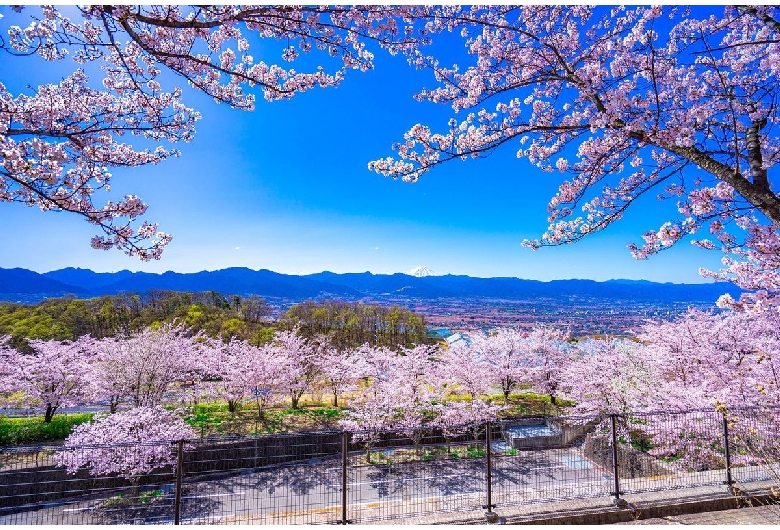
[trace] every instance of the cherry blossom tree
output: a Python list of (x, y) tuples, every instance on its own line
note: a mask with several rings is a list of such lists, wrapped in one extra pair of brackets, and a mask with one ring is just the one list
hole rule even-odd
[(437, 393), (433, 377), (435, 373), (434, 363), (439, 361), (434, 359), (437, 352), (436, 348), (426, 345), (418, 345), (412, 348), (401, 348), (394, 359), (393, 368), (392, 390), (387, 388), (383, 390), (396, 398), (398, 409), (403, 412), (397, 423), (397, 427), (403, 433), (412, 438), (416, 445), (424, 434), (424, 430), (434, 415), (433, 401), (441, 401), (442, 396)]
[(368, 369), (367, 361), (363, 354), (367, 345), (360, 348), (349, 349), (341, 352), (327, 344), (321, 344), (319, 350), (314, 359), (315, 366), (321, 383), (331, 393), (333, 406), (338, 408), (338, 397), (344, 393), (356, 389), (358, 382), (366, 376)]
[(439, 131), (425, 124), (414, 125), (394, 147), (398, 156), (372, 161), (368, 167), (384, 175), (413, 182), (435, 167), (453, 160), (484, 157), (506, 143), (543, 172), (559, 173), (566, 178), (548, 205), (550, 228), (538, 239), (524, 243), (532, 248), (575, 242), (620, 220), (628, 208), (646, 194), (676, 201), (678, 216), (645, 233), (643, 245), (629, 245), (635, 257), (643, 259), (697, 233), (706, 235), (691, 242), (705, 249), (721, 248), (727, 254), (724, 271), (703, 273), (760, 292), (744, 297), (742, 304), (778, 304), (780, 199), (772, 187), (770, 171), (780, 157), (780, 140), (776, 134), (780, 37), (780, 11), (774, 6), (743, 6), (693, 11), (683, 6), (512, 6), (467, 7), (440, 14), (426, 27), (434, 37), (447, 32), (459, 34), (471, 60), (451, 67), (419, 48), (409, 50), (411, 64), (432, 71), (437, 85), (417, 93), (420, 100), (449, 105), (455, 115)]
[(777, 448), (774, 441), (780, 420), (777, 369), (774, 359), (780, 347), (777, 311), (707, 312), (691, 310), (672, 322), (647, 322), (639, 336), (641, 342), (588, 340), (577, 345), (580, 353), (563, 373), (562, 393), (576, 402), (574, 411), (583, 414), (616, 414), (621, 435), (627, 439), (637, 437), (650, 441), (651, 455), (674, 459), (674, 465), (685, 469), (702, 470), (724, 465), (723, 446), (723, 419), (728, 421), (735, 464), (757, 463)]
[(244, 398), (257, 388), (257, 382), (259, 378), (255, 377), (256, 366), (265, 367), (265, 365), (257, 347), (251, 346), (247, 342), (233, 338), (229, 342), (213, 341), (213, 353), (209, 357), (211, 364), (210, 371), (212, 375), (204, 384), (204, 393), (212, 395), (227, 401), (229, 412), (234, 413)]
[(201, 342), (201, 334), (192, 335), (184, 328), (173, 322), (157, 328), (146, 328), (128, 337), (123, 336), (106, 338), (94, 342), (94, 355), (90, 365), (90, 380), (96, 400), (109, 400), (113, 412), (120, 400), (126, 398), (130, 400), (133, 407), (161, 405), (166, 394), (175, 383), (192, 383), (200, 379), (205, 368), (203, 358), (209, 347)]
[(153, 407), (141, 406), (123, 412), (96, 417), (93, 421), (76, 426), (54, 458), (57, 465), (66, 467), (69, 474), (86, 467), (93, 476), (116, 474), (128, 478), (136, 485), (141, 476), (156, 469), (176, 465), (176, 451), (171, 442), (193, 439), (195, 434), (178, 413), (158, 406)]
[(376, 376), (371, 378), (371, 384), (364, 387), (350, 402), (349, 408), (345, 411), (339, 423), (344, 430), (353, 431), (355, 440), (364, 442), (370, 458), (370, 447), (377, 439), (378, 431), (387, 430), (398, 432), (410, 438), (415, 445), (419, 443), (436, 414), (434, 401), (442, 398), (437, 395), (433, 375), (435, 371), (433, 366), (436, 350), (430, 346), (419, 345), (412, 348), (401, 348), (397, 354), (384, 348), (377, 348), (374, 355), (369, 354), (375, 370), (378, 368)]
[(480, 399), (483, 395), (488, 394), (493, 381), (492, 367), (490, 363), (480, 350), (464, 341), (458, 341), (450, 346), (446, 351), (441, 352), (437, 356), (439, 362), (434, 366), (435, 370), (433, 377), (438, 388), (449, 396), (468, 396), (472, 401)]
[(278, 352), (268, 344), (258, 347), (235, 339), (223, 347), (219, 373), (220, 380), (217, 384), (218, 395), (228, 400), (229, 405), (233, 402), (233, 407), (246, 396), (250, 396), (256, 407), (259, 419), (264, 421), (267, 408), (281, 401), (288, 390), (284, 383), (284, 373), (285, 365), (278, 356)]
[(399, 409), (394, 396), (386, 392), (377, 391), (375, 392), (363, 392), (350, 402), (350, 407), (344, 411), (338, 423), (342, 429), (351, 433), (352, 440), (362, 443), (366, 451), (366, 462), (371, 464), (371, 450), (380, 438), (382, 432), (394, 430), (402, 413)]
[(656, 384), (652, 378), (651, 366), (647, 349), (643, 344), (622, 339), (614, 340), (589, 340), (578, 345), (579, 353), (563, 371), (559, 388), (562, 396), (575, 402), (573, 412), (581, 415), (606, 414), (627, 414), (639, 410), (652, 410), (652, 405), (657, 403)]
[(653, 380), (660, 390), (658, 403), (666, 410), (687, 409), (705, 407), (710, 410), (679, 415), (671, 421), (658, 417), (649, 422), (654, 446), (651, 453), (660, 456), (674, 456), (680, 464), (692, 469), (705, 469), (724, 465), (722, 421), (728, 421), (733, 465), (777, 462), (778, 449), (776, 432), (780, 423), (778, 366), (775, 359), (780, 351), (780, 317), (776, 310), (761, 310), (719, 313), (691, 311), (672, 322), (649, 323), (640, 338), (646, 341), (655, 370)]
[(488, 334), (475, 334), (472, 338), (472, 346), (490, 367), (489, 372), (492, 376), (494, 383), (499, 385), (506, 404), (510, 394), (521, 381), (528, 379), (528, 371), (529, 367), (526, 338), (523, 332), (507, 328), (499, 328)]
[[(489, 403), (480, 399), (471, 399), (467, 401), (442, 401), (435, 410), (436, 416), (430, 423), (432, 427), (440, 429), (443, 436), (449, 440), (469, 431), (473, 439), (476, 442), (484, 431), (485, 424), (496, 420), (501, 407), (495, 404)], [(448, 444), (448, 452), (450, 448)]]
[(662, 406), (671, 409), (723, 406), (730, 407), (759, 406), (773, 406), (780, 403), (777, 355), (780, 350), (780, 315), (775, 311), (762, 311), (714, 313), (710, 312), (690, 311), (675, 321), (648, 323), (639, 337), (647, 343), (654, 365), (654, 380), (664, 388)]
[(270, 347), (279, 364), (278, 377), (278, 386), (286, 391), (291, 401), (292, 408), (299, 409), (299, 402), (304, 393), (310, 390), (318, 377), (316, 358), (317, 350), (315, 345), (299, 334), (297, 329), (278, 331), (275, 335)]
[(391, 378), (394, 372), (394, 363), (397, 356), (396, 352), (386, 347), (372, 347), (366, 343), (357, 349), (356, 354), (361, 356), (364, 360), (366, 367), (364, 374), (363, 382), (366, 388), (370, 386), (373, 387), (373, 383)]
[[(146, 221), (136, 224), (148, 207), (138, 196), (129, 195), (101, 206), (95, 203), (95, 192), (111, 187), (111, 169), (156, 164), (180, 153), (170, 145), (192, 140), (200, 113), (182, 103), (183, 89), (177, 86), (167, 87), (170, 72), (190, 87), (234, 108), (253, 110), (256, 91), (270, 101), (285, 99), (314, 88), (338, 85), (349, 71), (365, 71), (373, 67), (373, 55), (366, 45), (369, 41), (396, 53), (424, 41), (412, 23), (431, 8), (272, 6), (104, 6), (72, 8), (17, 6), (2, 21), (5, 38), (0, 35), (0, 49), (15, 55), (36, 55), (47, 62), (72, 59), (77, 69), (57, 84), (46, 84), (15, 95), (0, 83), (0, 199), (43, 209), (74, 212), (101, 229), (103, 234), (92, 238), (92, 246), (99, 249), (117, 248), (143, 260), (158, 259), (172, 237)], [(310, 53), (323, 59), (321, 66), (300, 67), (299, 57)], [(158, 147), (136, 147), (125, 139), (129, 134), (141, 146), (158, 143)], [(88, 78), (100, 66), (102, 79)], [(263, 53), (263, 58), (252, 56), (251, 49)]]
[(482, 397), (489, 393), (494, 380), (491, 366), (481, 352), (464, 341), (457, 341), (445, 351), (438, 354), (432, 378), (436, 391), (440, 398), (434, 410), (436, 415), (431, 424), (441, 430), (445, 437), (450, 438), (470, 430), (474, 438), (477, 439), (484, 423), (495, 420), (501, 407), (487, 402)]
[(43, 410), (45, 423), (50, 423), (55, 413), (62, 407), (81, 403), (88, 399), (88, 379), (84, 361), (88, 351), (85, 345), (89, 340), (89, 336), (76, 341), (29, 340), (28, 344), (33, 349), (32, 353), (23, 353), (6, 346), (0, 346), (0, 391), (6, 393), (23, 392), (27, 403)]
[(561, 380), (563, 370), (567, 368), (571, 360), (570, 357), (573, 353), (573, 348), (566, 342), (572, 338), (570, 332), (557, 330), (551, 327), (538, 327), (534, 328), (527, 338), (527, 349), (529, 357), (529, 376), (534, 385), (535, 390), (549, 396), (552, 404), (557, 405), (557, 395)]

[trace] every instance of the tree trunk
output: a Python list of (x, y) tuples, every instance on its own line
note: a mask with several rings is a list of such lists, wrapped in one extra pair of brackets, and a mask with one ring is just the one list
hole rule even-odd
[(134, 475), (128, 478), (131, 484), (131, 498), (127, 500), (131, 503), (140, 503), (140, 475)]
[(52, 405), (47, 403), (44, 418), (44, 423), (51, 423), (54, 414), (57, 408), (58, 407), (53, 407)]
[(290, 393), (291, 397), (292, 407), (294, 409), (299, 409), (299, 403), (302, 396), (304, 392), (302, 391), (295, 391)]

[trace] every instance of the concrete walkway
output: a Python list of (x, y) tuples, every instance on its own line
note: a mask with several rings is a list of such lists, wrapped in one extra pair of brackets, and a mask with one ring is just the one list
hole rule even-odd
[(780, 525), (780, 505), (766, 505), (760, 506), (701, 513), (670, 516), (618, 523), (613, 524), (665, 525)]

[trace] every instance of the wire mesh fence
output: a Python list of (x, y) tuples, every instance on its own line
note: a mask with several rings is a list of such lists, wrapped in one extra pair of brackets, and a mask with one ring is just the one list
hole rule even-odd
[(508, 505), (610, 495), (612, 481), (610, 463), (586, 454), (588, 437), (598, 433), (598, 427), (602, 422), (602, 416), (583, 417), (531, 418), (500, 423), (500, 441), (493, 444), (493, 450), (497, 449), (493, 474), (494, 480), (495, 504)]
[(350, 440), (348, 490), (348, 519), (367, 521), (451, 511), (472, 509), (485, 503), (487, 466), (486, 461), (485, 425), (479, 425), (453, 429), (446, 436), (440, 432), (418, 430), (402, 434), (390, 433), (359, 432), (349, 435)]
[[(0, 459), (0, 522), (7, 524), (74, 524), (155, 523), (173, 522), (175, 493), (175, 475), (172, 469), (155, 469), (138, 476), (93, 476), (88, 469), (81, 469), (74, 473), (68, 473), (61, 460), (64, 454), (62, 446), (38, 446), (22, 448), (3, 448)], [(122, 458), (161, 450), (171, 455), (171, 443), (163, 444), (125, 444), (85, 446), (77, 448), (69, 455), (87, 458), (100, 454)]]
[[(127, 445), (66, 447), (54, 445), (0, 449), (0, 524), (204, 523), (209, 524), (299, 524), (365, 522), (455, 511), (491, 511), (504, 506), (578, 498), (620, 496), (635, 493), (722, 484), (729, 486), (763, 480), (779, 484), (778, 409), (741, 409), (566, 417), (541, 417), (440, 429), (410, 430), (406, 432), (315, 432)], [(148, 461), (151, 471), (134, 475), (115, 471), (107, 475), (89, 462)]]
[(745, 483), (768, 480), (780, 485), (780, 415), (778, 410), (774, 409), (769, 412), (761, 409), (741, 409), (726, 415), (725, 426), (728, 433), (730, 460), (733, 465), (731, 472), (731, 481)]
[(622, 493), (635, 493), (665, 489), (685, 488), (694, 486), (722, 484), (726, 482), (725, 441), (723, 430), (723, 416), (715, 411), (691, 411), (683, 413), (634, 414), (620, 417), (617, 425), (621, 487)]

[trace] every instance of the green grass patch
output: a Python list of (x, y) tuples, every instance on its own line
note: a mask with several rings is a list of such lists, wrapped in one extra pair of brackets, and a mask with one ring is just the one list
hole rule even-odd
[(143, 504), (149, 503), (161, 498), (164, 497), (164, 492), (158, 489), (157, 490), (147, 491), (140, 494), (139, 498), (139, 502)]
[(368, 458), (367, 463), (374, 465), (388, 465), (419, 461), (430, 461), (459, 459), (480, 458), (485, 456), (484, 446), (480, 445), (443, 445), (433, 446), (396, 448), (390, 451), (384, 450), (372, 450), (366, 454)]
[(487, 397), (488, 402), (500, 405), (504, 407), (498, 416), (505, 419), (541, 415), (552, 416), (565, 415), (565, 408), (575, 405), (573, 401), (565, 400), (561, 398), (556, 399), (556, 403), (552, 405), (550, 396), (531, 392), (516, 392), (509, 395), (506, 405), (502, 394), (493, 394)]
[(315, 418), (322, 419), (335, 420), (339, 419), (341, 414), (341, 410), (333, 407), (329, 407), (327, 408), (321, 408), (311, 409), (311, 413)]
[(94, 413), (81, 413), (77, 414), (56, 415), (50, 423), (44, 423), (42, 417), (26, 418), (9, 418), (0, 416), (0, 445), (6, 446), (10, 445), (31, 444), (44, 442), (64, 440), (72, 431), (75, 426), (90, 421)]
[[(193, 412), (198, 413), (229, 413), (229, 408), (227, 402), (219, 402), (217, 403), (203, 403), (190, 406), (192, 407)], [(237, 403), (237, 409), (240, 411), (242, 408), (243, 403)]]
[(202, 436), (221, 425), (223, 421), (220, 414), (210, 411), (207, 409), (198, 409), (197, 406), (194, 412), (189, 416), (185, 418), (185, 422), (191, 426), (194, 430)]
[(128, 504), (128, 499), (126, 499), (124, 494), (118, 494), (105, 500), (101, 503), (101, 507), (108, 508), (120, 506)]
[[(551, 397), (548, 395), (529, 392), (524, 392), (520, 393), (514, 393), (510, 394), (510, 400), (522, 401), (523, 400), (529, 400), (551, 404), (552, 404)], [(561, 407), (568, 407), (573, 406), (575, 402), (558, 397), (554, 406)]]
[(243, 408), (233, 413), (227, 412), (227, 405), (197, 405), (190, 408), (185, 420), (195, 431), (198, 436), (241, 435), (268, 434), (327, 428), (334, 428), (341, 413), (341, 409), (328, 406), (292, 408), (278, 408), (274, 407), (266, 409), (262, 418), (258, 417), (257, 410), (246, 404)]

